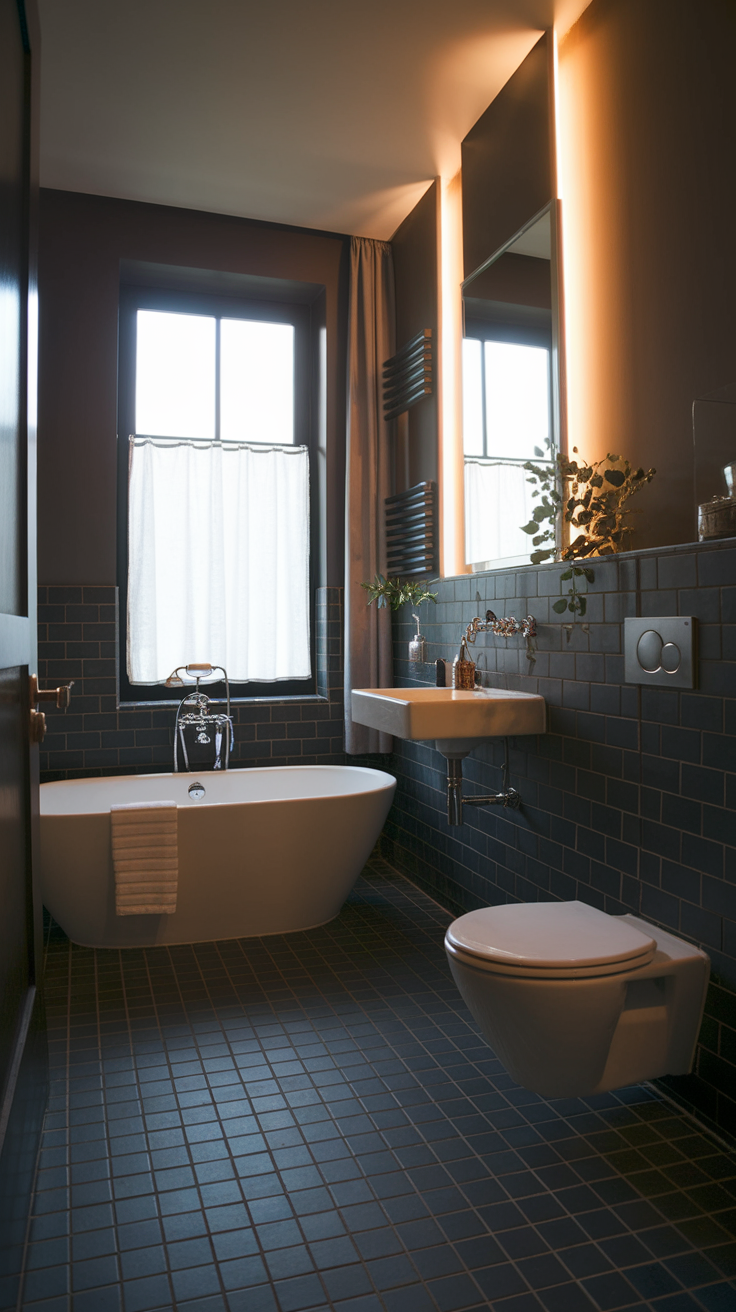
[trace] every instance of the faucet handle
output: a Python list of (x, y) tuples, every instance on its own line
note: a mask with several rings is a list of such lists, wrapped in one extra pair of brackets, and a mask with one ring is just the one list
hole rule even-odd
[(465, 635), (467, 642), (473, 644), (476, 640), (477, 633), (486, 631), (488, 626), (488, 616), (491, 612), (487, 612), (486, 621), (483, 621), (480, 616), (474, 617), (467, 626)]

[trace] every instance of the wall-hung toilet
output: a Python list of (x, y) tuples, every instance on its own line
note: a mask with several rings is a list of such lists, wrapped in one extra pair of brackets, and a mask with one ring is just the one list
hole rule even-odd
[(633, 916), (612, 916), (578, 901), (572, 902), (512, 904), (483, 908), (459, 917), (447, 930), (445, 945), (455, 983), (484, 1036), (516, 1082), (546, 1097), (583, 1096), (663, 1076), (689, 1073), (702, 1016), (710, 968), (709, 957), (699, 949)]

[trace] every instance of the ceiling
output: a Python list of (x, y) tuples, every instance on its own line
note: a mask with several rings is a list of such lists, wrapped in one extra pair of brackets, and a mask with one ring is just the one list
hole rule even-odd
[(569, 29), (590, 0), (380, 0), (191, 0), (39, 0), (42, 36), (41, 175), (42, 186), (210, 211), (383, 239), (389, 238), (435, 176), (453, 177), (460, 165), (460, 142), (547, 26)]

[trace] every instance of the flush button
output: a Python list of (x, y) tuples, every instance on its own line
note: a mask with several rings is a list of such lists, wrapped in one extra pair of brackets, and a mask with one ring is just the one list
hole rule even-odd
[(692, 688), (696, 686), (696, 653), (695, 636), (696, 624), (693, 617), (658, 617), (626, 617), (624, 624), (624, 651), (625, 679), (628, 683), (647, 684), (677, 688)]
[(663, 644), (661, 636), (656, 630), (650, 629), (641, 635), (637, 647), (637, 658), (642, 670), (652, 673), (660, 669), (662, 662), (662, 654)]
[(674, 642), (669, 642), (663, 645), (661, 656), (661, 665), (663, 669), (669, 673), (674, 673), (678, 670), (681, 659), (681, 655), (680, 648)]

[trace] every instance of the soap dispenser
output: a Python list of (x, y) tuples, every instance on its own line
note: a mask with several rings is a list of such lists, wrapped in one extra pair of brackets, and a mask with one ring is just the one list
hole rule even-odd
[(416, 621), (417, 631), (410, 641), (409, 646), (409, 661), (412, 663), (421, 663), (426, 662), (426, 642), (424, 637), (420, 632), (420, 621), (419, 616), (413, 613), (413, 617)]

